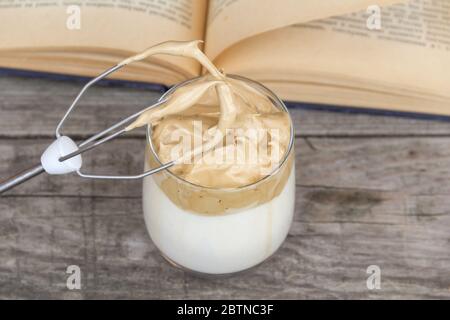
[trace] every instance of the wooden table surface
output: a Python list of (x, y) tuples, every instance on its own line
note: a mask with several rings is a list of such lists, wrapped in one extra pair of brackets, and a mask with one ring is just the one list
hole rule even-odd
[[(168, 265), (159, 254), (149, 238), (144, 225), (141, 204), (141, 183), (137, 181), (115, 182), (84, 180), (76, 176), (40, 176), (0, 197), (0, 298), (101, 299), (143, 298), (214, 299), (225, 298), (286, 299), (450, 298), (450, 122), (294, 109), (292, 113), (296, 128), (296, 163), (297, 175), (296, 212), (292, 228), (283, 246), (269, 261), (246, 273), (228, 278), (202, 279), (182, 272)], [(1, 77), (0, 82), (0, 177), (5, 177), (38, 162), (41, 153), (52, 140), (55, 126), (80, 88), (82, 83), (10, 77)], [(160, 93), (128, 88), (96, 87), (90, 91), (62, 132), (78, 139), (82, 139), (156, 100)], [(94, 172), (128, 174), (143, 170), (144, 132), (137, 132), (108, 144), (84, 157), (86, 168)], [(81, 290), (68, 290), (66, 286), (66, 267), (77, 264), (81, 269)], [(381, 268), (381, 290), (368, 290), (366, 268), (375, 264)]]

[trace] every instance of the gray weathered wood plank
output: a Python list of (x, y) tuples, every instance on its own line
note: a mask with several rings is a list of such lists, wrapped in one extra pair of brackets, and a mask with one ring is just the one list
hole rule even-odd
[[(342, 138), (297, 138), (297, 192), (296, 217), (288, 239), (277, 255), (257, 269), (237, 277), (214, 280), (197, 279), (169, 267), (159, 255), (146, 234), (141, 214), (140, 182), (121, 182), (117, 183), (81, 181), (74, 177), (39, 178), (1, 199), (1, 275), (0, 297), (37, 298), (262, 298), (450, 298), (450, 237), (447, 232), (450, 225), (448, 168), (450, 163), (450, 138), (356, 139)], [(142, 141), (138, 139), (122, 139), (106, 147), (108, 153), (121, 148), (129, 150), (126, 155), (100, 156), (95, 162), (86, 162), (96, 170), (105, 169), (111, 170), (113, 165), (129, 164), (118, 170), (124, 173), (140, 168)], [(1, 174), (28, 161), (27, 154), (36, 154), (48, 140), (33, 141), (25, 140), (1, 140)], [(82, 292), (70, 292), (65, 287), (65, 267), (70, 264), (80, 265), (85, 275)], [(365, 286), (365, 269), (372, 264), (380, 265), (383, 271), (383, 291), (369, 292)]]
[[(315, 186), (401, 192), (417, 194), (450, 194), (450, 137), (435, 137), (387, 138), (296, 138), (296, 163), (298, 184), (304, 186)], [(82, 179), (75, 175), (57, 176), (42, 175), (9, 192), (9, 194), (40, 195), (98, 196), (107, 197), (140, 197), (140, 181), (123, 181), (117, 183), (101, 180)], [(99, 173), (107, 173), (130, 174), (142, 171), (145, 140), (144, 138), (132, 139), (118, 139), (84, 155), (84, 170)], [(0, 177), (5, 177), (9, 174), (15, 173), (39, 161), (40, 154), (51, 141), (50, 139), (22, 139), (0, 140)]]
[[(318, 187), (299, 187), (297, 191), (297, 209), (294, 223), (286, 242), (274, 257), (254, 270), (231, 278), (208, 280), (187, 275), (169, 266), (160, 256), (146, 233), (139, 199), (126, 199), (87, 197), (9, 197), (1, 201), (2, 210), (0, 244), (0, 298), (7, 298), (207, 298), (444, 298), (450, 298), (450, 265), (448, 228), (450, 224), (450, 213), (435, 203), (432, 209), (414, 212), (407, 204), (420, 206), (426, 204), (430, 199), (388, 192), (367, 191), (363, 194), (346, 189), (335, 189), (329, 198), (330, 189)], [(67, 291), (65, 268), (73, 263), (82, 268), (82, 290), (78, 292)], [(373, 264), (380, 265), (382, 272), (382, 290), (374, 292), (366, 289), (366, 268)], [(448, 204), (447, 196), (432, 199)]]
[[(45, 79), (27, 79), (16, 77), (0, 77), (0, 137), (21, 137), (52, 136), (56, 125), (82, 86), (82, 83), (77, 83), (65, 81), (56, 81)], [(404, 136), (413, 135), (450, 135), (450, 122), (423, 120), (386, 116), (373, 116), (365, 114), (351, 114), (336, 112), (329, 112), (299, 109), (290, 109), (295, 125), (297, 134), (303, 136), (368, 136), (379, 135), (383, 136), (396, 135)], [(78, 109), (67, 123), (64, 132), (70, 135), (83, 137), (91, 135), (99, 130), (107, 127), (119, 120), (155, 102), (161, 93), (146, 90), (116, 87), (100, 87), (92, 87), (81, 101)]]

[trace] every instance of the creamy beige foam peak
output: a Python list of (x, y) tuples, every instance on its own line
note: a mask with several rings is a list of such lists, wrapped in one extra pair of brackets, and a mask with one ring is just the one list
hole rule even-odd
[(169, 41), (150, 48), (139, 54), (125, 60), (119, 64), (124, 65), (157, 54), (167, 54), (194, 58), (204, 67), (208, 74), (178, 88), (171, 93), (163, 104), (156, 108), (145, 112), (126, 129), (128, 130), (147, 125), (152, 125), (152, 141), (159, 158), (162, 163), (174, 161), (175, 165), (169, 170), (186, 181), (202, 186), (214, 188), (232, 188), (244, 186), (257, 182), (277, 168), (288, 150), (291, 126), (288, 114), (283, 110), (278, 109), (266, 95), (245, 81), (228, 77), (217, 69), (198, 47), (199, 41), (181, 42)]

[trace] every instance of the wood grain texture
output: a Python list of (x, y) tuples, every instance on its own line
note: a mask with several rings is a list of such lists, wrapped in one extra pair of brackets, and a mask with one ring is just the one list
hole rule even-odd
[[(296, 160), (297, 182), (295, 219), (287, 240), (276, 254), (264, 264), (243, 274), (227, 278), (203, 279), (186, 274), (171, 267), (161, 258), (148, 236), (143, 223), (141, 203), (141, 183), (136, 181), (111, 182), (86, 180), (73, 176), (40, 176), (0, 197), (0, 298), (53, 298), (57, 299), (150, 298), (245, 298), (334, 299), (357, 298), (450, 298), (450, 141), (448, 124), (439, 122), (298, 110), (294, 114), (298, 136), (296, 140)], [(35, 163), (51, 138), (55, 124), (70, 98), (78, 91), (79, 84), (15, 78), (0, 78), (0, 177), (4, 177)], [(86, 113), (78, 113), (67, 127), (67, 132), (80, 138), (90, 134), (123, 116), (132, 108), (157, 98), (157, 94), (131, 89), (98, 88), (95, 96), (86, 106)], [(97, 153), (85, 156), (85, 166), (88, 171), (127, 174), (141, 171), (144, 141), (141, 133), (106, 144)], [(82, 291), (69, 291), (65, 286), (67, 275), (64, 270), (71, 264), (80, 265), (82, 272)], [(381, 290), (369, 291), (366, 287), (366, 268), (374, 263), (382, 269)]]
[[(83, 84), (77, 83), (39, 79), (10, 78), (0, 77), (0, 109), (2, 113), (0, 120), (0, 137), (29, 137), (53, 135), (56, 125), (81, 88)], [(297, 135), (306, 136), (407, 136), (428, 135), (437, 136), (450, 134), (450, 121), (433, 121), (399, 117), (381, 116), (376, 116), (364, 114), (350, 114), (293, 108), (291, 112), (295, 126)], [(157, 101), (161, 93), (141, 89), (119, 88), (112, 89), (108, 87), (94, 86), (87, 93), (80, 102), (77, 111), (72, 114), (63, 131), (72, 136), (86, 137), (109, 126), (119, 120)], [(133, 135), (143, 135), (142, 131)]]

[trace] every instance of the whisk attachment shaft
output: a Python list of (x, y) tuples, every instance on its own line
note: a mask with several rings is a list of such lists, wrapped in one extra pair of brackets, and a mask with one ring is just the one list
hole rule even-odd
[(46, 171), (44, 169), (41, 164), (39, 164), (23, 171), (5, 180), (0, 183), (0, 194), (1, 194), (9, 190), (18, 185), (23, 183), (36, 176)]

